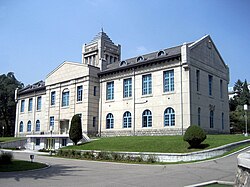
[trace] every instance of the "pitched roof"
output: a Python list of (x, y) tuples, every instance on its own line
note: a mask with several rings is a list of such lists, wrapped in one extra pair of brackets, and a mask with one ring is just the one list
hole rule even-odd
[(92, 43), (96, 42), (101, 39), (107, 42), (114, 44), (113, 42), (106, 33), (102, 30), (91, 40), (90, 44), (91, 43)]
[(181, 46), (183, 45), (179, 45), (179, 46), (168, 48), (150, 53), (142, 55), (124, 60), (120, 61), (110, 64), (107, 65), (107, 69), (99, 73), (99, 75), (100, 75), (114, 71), (118, 70), (125, 69), (137, 66), (148, 63), (152, 62), (152, 61), (169, 59), (175, 57), (179, 56), (181, 53)]
[(23, 88), (18, 91), (18, 94), (23, 94), (35, 91), (42, 90), (44, 89), (45, 91), (45, 82), (41, 80), (42, 81), (39, 81), (31, 85), (27, 85), (27, 86)]

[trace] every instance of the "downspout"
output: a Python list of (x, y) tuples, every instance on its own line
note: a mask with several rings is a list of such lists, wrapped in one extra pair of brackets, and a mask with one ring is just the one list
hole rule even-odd
[(15, 91), (15, 95), (16, 109), (17, 110), (16, 115), (16, 122), (15, 120), (16, 124), (15, 133), (15, 137), (19, 136), (18, 135), (19, 130), (20, 132), (19, 119), (19, 100), (17, 99), (18, 95), (18, 87)]
[(180, 93), (181, 91), (180, 96), (180, 103), (181, 107), (180, 105), (181, 109), (181, 134), (183, 135), (184, 134), (183, 130), (184, 132), (183, 121), (183, 85), (182, 70), (182, 64), (181, 63), (183, 62), (180, 61), (180, 85), (181, 83), (180, 88)]
[[(33, 128), (33, 132), (35, 132), (36, 124), (35, 122), (37, 121), (35, 120), (36, 119), (36, 108), (32, 106), (32, 110), (34, 110), (34, 116), (33, 116), (33, 127), (35, 127), (35, 128)], [(34, 91), (34, 98), (36, 97), (36, 91)], [(35, 103), (33, 104), (32, 102), (32, 105), (37, 104)], [(35, 99), (34, 99), (35, 100)], [(34, 134), (34, 133), (33, 134)]]
[(99, 135), (101, 138), (101, 134), (102, 120), (102, 85), (101, 76), (99, 80), (100, 80), (100, 85), (99, 98), (100, 98), (99, 105)]
[(135, 130), (136, 130), (135, 127), (135, 68), (133, 68), (133, 108), (134, 112), (133, 119), (133, 135), (135, 136), (136, 135)]
[[(59, 111), (58, 116), (58, 122), (59, 130), (59, 134), (61, 134), (61, 130), (60, 117), (60, 111), (61, 97), (62, 93), (61, 92), (61, 84), (60, 82), (59, 93), (59, 98), (58, 111)], [(49, 118), (50, 120), (50, 116), (48, 116)], [(50, 123), (49, 126), (50, 128)], [(67, 132), (66, 133), (67, 135)]]

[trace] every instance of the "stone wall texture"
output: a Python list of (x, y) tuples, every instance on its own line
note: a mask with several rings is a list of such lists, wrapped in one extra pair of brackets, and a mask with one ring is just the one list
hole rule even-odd
[(250, 169), (244, 167), (238, 166), (238, 168), (236, 176), (235, 185), (233, 186), (238, 187), (249, 187), (250, 185)]

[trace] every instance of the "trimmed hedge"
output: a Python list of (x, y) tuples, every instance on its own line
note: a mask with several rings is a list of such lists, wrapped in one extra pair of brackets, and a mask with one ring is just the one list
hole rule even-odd
[(198, 126), (194, 125), (193, 125), (189, 127), (188, 128), (185, 133), (183, 139), (183, 140), (188, 142), (190, 146), (190, 147), (195, 148), (197, 148), (206, 138), (206, 134), (203, 129)]

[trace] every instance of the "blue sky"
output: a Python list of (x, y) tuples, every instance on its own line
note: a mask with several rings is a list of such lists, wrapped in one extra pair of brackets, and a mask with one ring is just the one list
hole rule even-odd
[(133, 57), (142, 54), (196, 40), (207, 34), (210, 34), (226, 64), (228, 64), (230, 69), (230, 86), (234, 85), (237, 79), (247, 79), (250, 83), (250, 75), (249, 71), (250, 59), (248, 55), (250, 52), (250, 3), (246, 0), (237, 1), (235, 0), (189, 0), (176, 1), (170, 0), (0, 0), (0, 74), (5, 74), (8, 72), (14, 72), (17, 79), (24, 83), (25, 85), (34, 83), (40, 80), (44, 80), (49, 73), (61, 63), (66, 60), (70, 61), (81, 62), (81, 47), (84, 43), (88, 43), (103, 27), (105, 31), (114, 42), (122, 45), (122, 59)]

